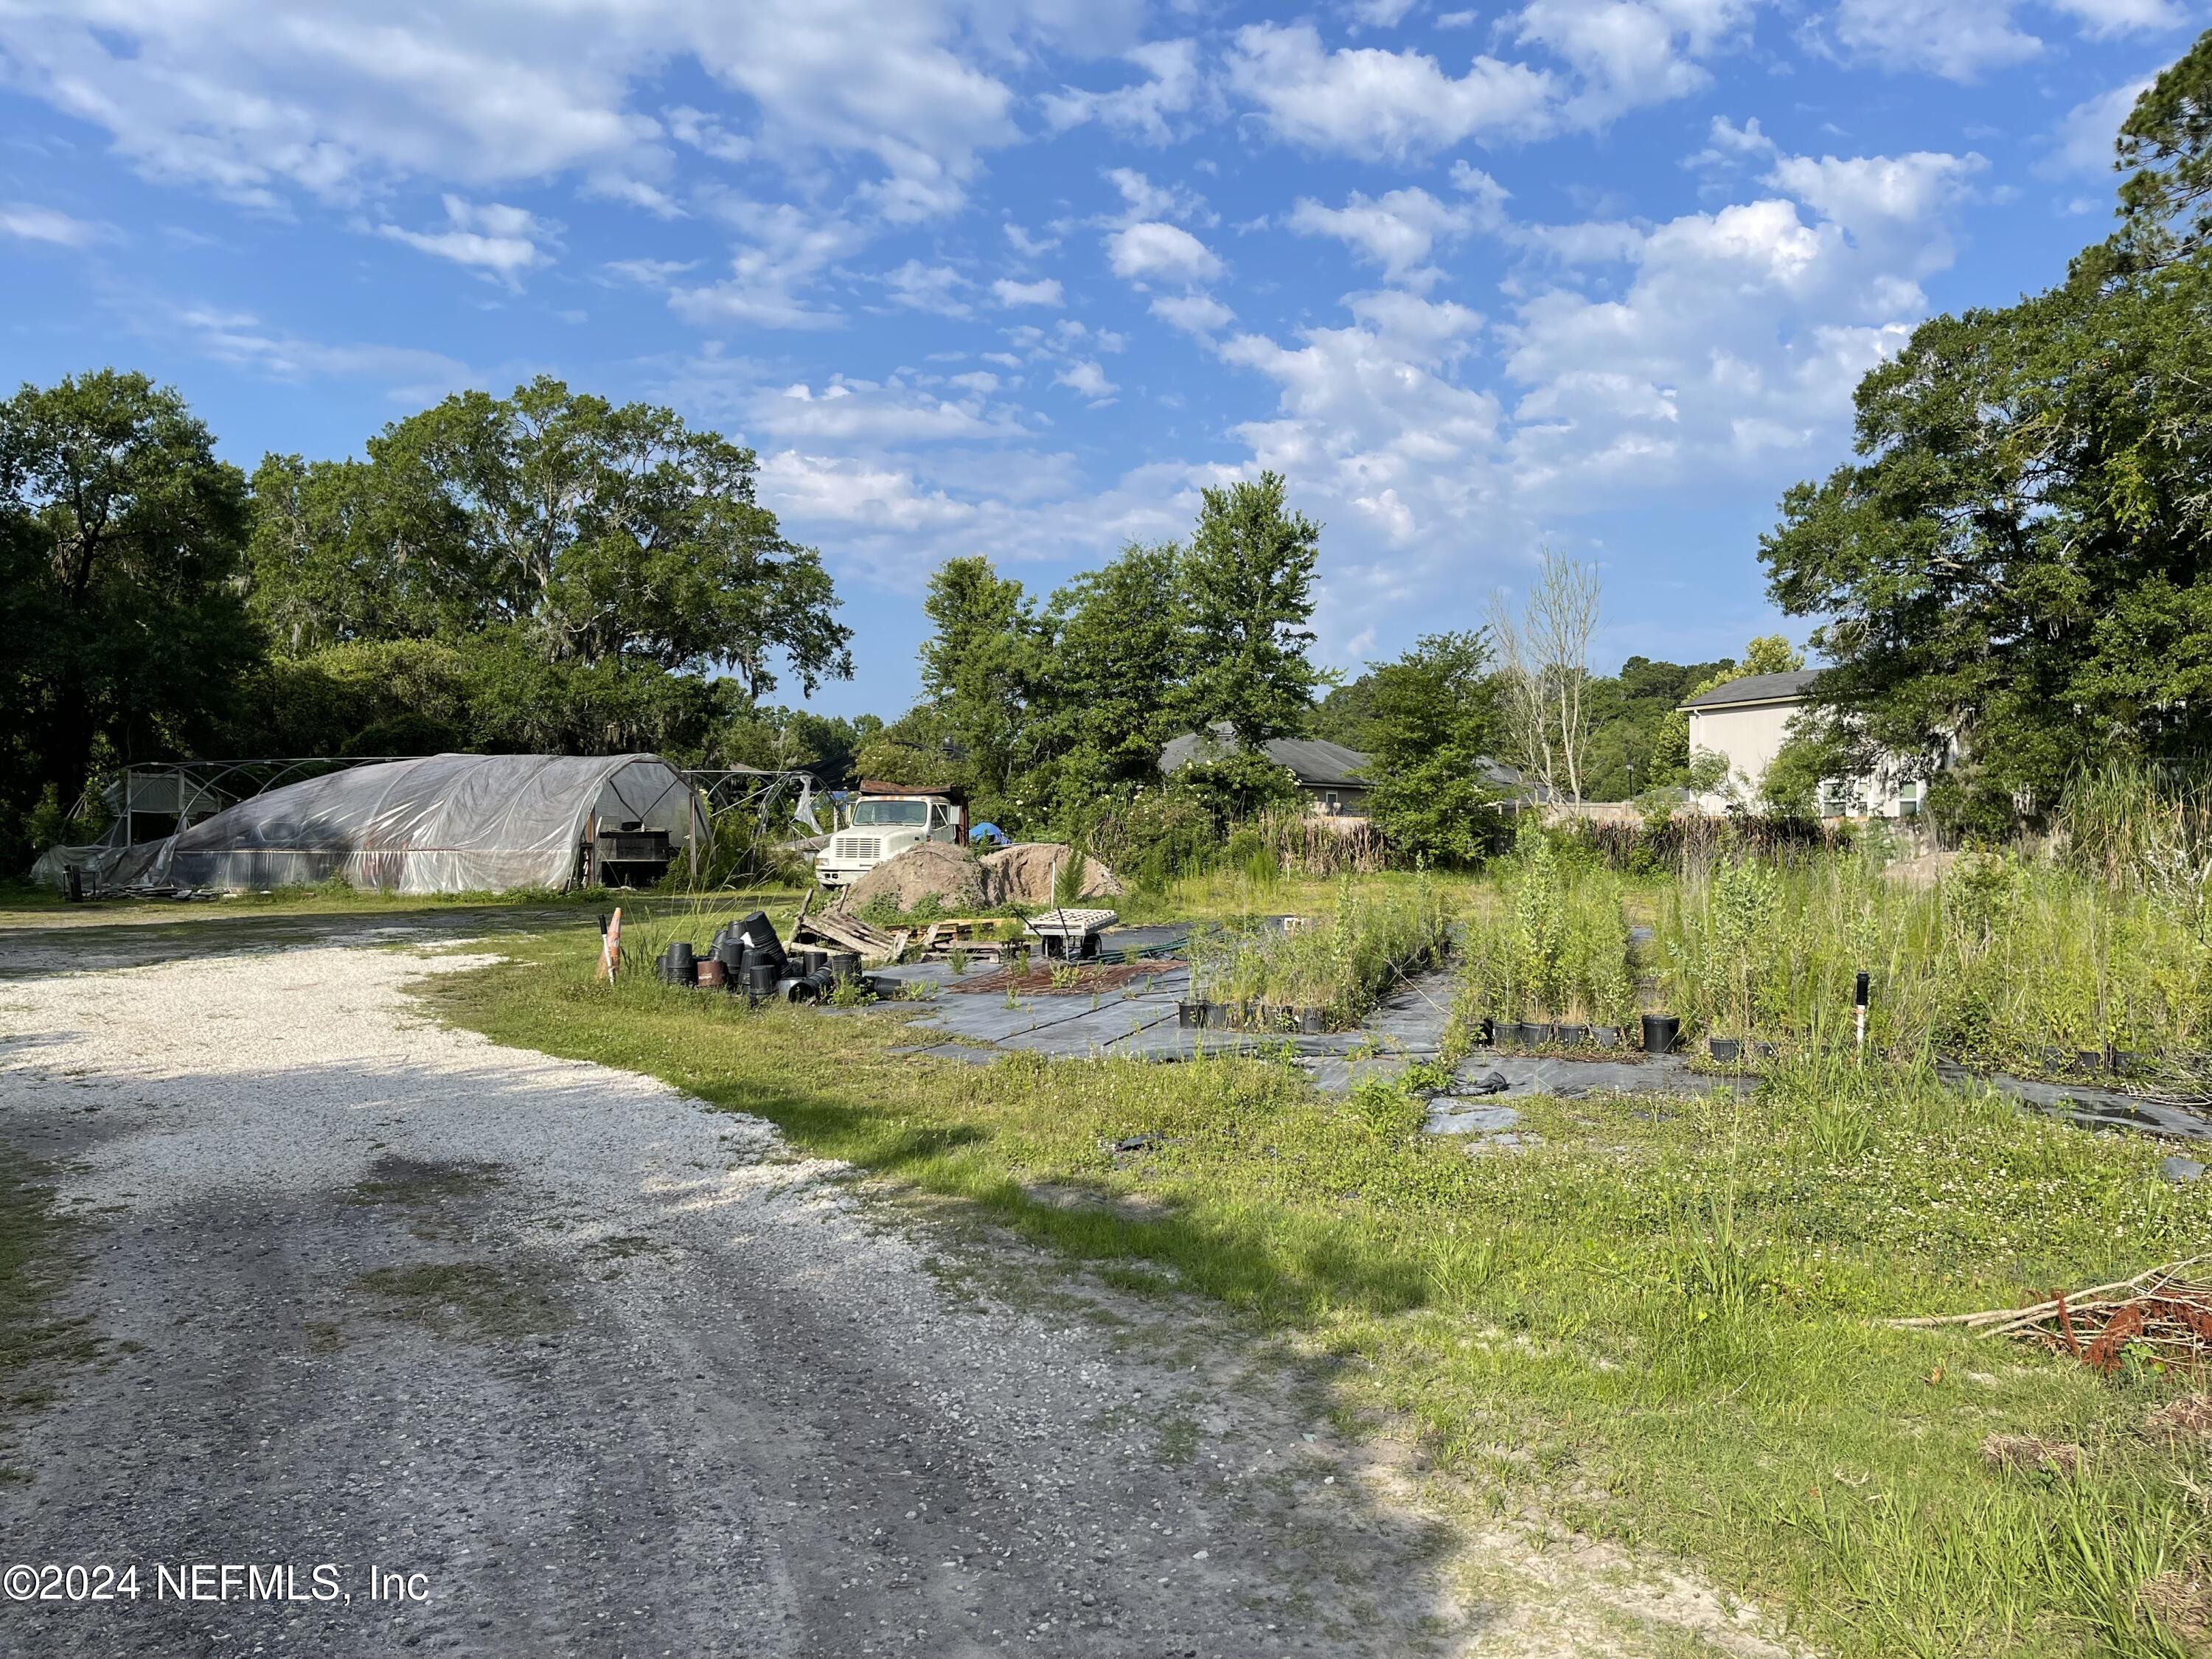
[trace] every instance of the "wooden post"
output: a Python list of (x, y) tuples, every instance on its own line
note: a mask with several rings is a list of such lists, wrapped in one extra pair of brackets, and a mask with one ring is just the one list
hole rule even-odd
[(618, 906), (612, 913), (603, 939), (601, 957), (596, 977), (599, 981), (611, 984), (615, 981), (619, 954), (622, 914)]

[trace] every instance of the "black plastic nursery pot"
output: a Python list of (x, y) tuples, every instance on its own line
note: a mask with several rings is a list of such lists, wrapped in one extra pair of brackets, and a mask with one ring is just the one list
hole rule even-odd
[(1643, 1050), (1649, 1054), (1662, 1054), (1672, 1052), (1679, 1043), (1681, 1021), (1675, 1016), (1647, 1014), (1641, 1017)]
[(1561, 1024), (1557, 1028), (1558, 1040), (1565, 1047), (1584, 1047), (1589, 1041), (1590, 1027), (1580, 1024)]
[(1742, 1045), (1740, 1040), (1713, 1037), (1709, 1039), (1709, 1052), (1711, 1059), (1718, 1063), (1735, 1064), (1741, 1059)]
[(1560, 1028), (1554, 1024), (1540, 1023), (1524, 1026), (1529, 1046), (1544, 1046), (1556, 1043), (1559, 1040)]
[(1304, 1035), (1320, 1035), (1327, 1030), (1327, 1009), (1319, 1007), (1304, 1007), (1298, 1010), (1298, 1029)]
[(1595, 1046), (1604, 1048), (1618, 1048), (1620, 1039), (1620, 1028), (1616, 1026), (1594, 1025), (1589, 1028), (1591, 1039)]
[(860, 971), (860, 957), (858, 952), (840, 951), (830, 953), (828, 963), (829, 970), (839, 980), (857, 978)]
[(1198, 1000), (1180, 1000), (1176, 1005), (1178, 1026), (1182, 1029), (1195, 1029), (1203, 1027), (1206, 1022), (1206, 1004)]

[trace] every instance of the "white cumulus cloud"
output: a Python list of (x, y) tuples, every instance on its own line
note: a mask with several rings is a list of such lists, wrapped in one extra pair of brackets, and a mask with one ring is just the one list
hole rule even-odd
[(419, 231), (387, 222), (376, 227), (381, 234), (433, 255), (477, 269), (510, 283), (546, 258), (540, 243), (551, 238), (552, 228), (528, 210), (501, 203), (473, 204), (456, 195), (447, 194), (442, 198), (447, 222), (443, 229)]
[(1344, 242), (1369, 263), (1382, 266), (1389, 280), (1425, 283), (1438, 274), (1425, 267), (1435, 246), (1465, 236), (1474, 226), (1474, 210), (1445, 204), (1416, 186), (1391, 191), (1374, 200), (1354, 191), (1341, 208), (1329, 208), (1308, 198), (1298, 200), (1285, 222), (1291, 229), (1304, 234), (1327, 236)]
[(1115, 274), (1133, 283), (1163, 280), (1196, 284), (1212, 281), (1222, 273), (1222, 262), (1199, 239), (1180, 227), (1152, 220), (1127, 226), (1112, 234), (1108, 240), (1109, 261)]
[(1058, 307), (1064, 304), (1062, 284), (1056, 279), (1047, 278), (1027, 283), (1001, 278), (993, 283), (993, 293), (1000, 306), (1011, 308), (1032, 306)]
[(1313, 25), (1261, 23), (1243, 27), (1237, 33), (1226, 62), (1230, 85), (1256, 106), (1276, 137), (1315, 149), (1376, 157), (1416, 156), (1477, 137), (1528, 137), (1552, 130), (1559, 87), (1550, 73), (1480, 55), (1456, 77), (1425, 53), (1366, 48), (1325, 49)]
[(1200, 88), (1198, 43), (1190, 38), (1145, 43), (1123, 53), (1124, 58), (1144, 71), (1145, 78), (1133, 85), (1103, 92), (1089, 92), (1070, 87), (1042, 98), (1047, 123), (1057, 132), (1094, 120), (1112, 130), (1158, 143), (1173, 137), (1170, 118), (1187, 114), (1196, 103)]
[(1219, 331), (1235, 319), (1234, 311), (1207, 293), (1191, 293), (1187, 295), (1154, 298), (1149, 307), (1151, 313), (1182, 331), (1204, 336)]

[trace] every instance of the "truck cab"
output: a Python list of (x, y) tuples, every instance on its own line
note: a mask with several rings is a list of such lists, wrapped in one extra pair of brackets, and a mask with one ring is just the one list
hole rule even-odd
[(967, 838), (965, 803), (951, 791), (908, 789), (864, 781), (848, 824), (832, 835), (816, 858), (816, 877), (822, 887), (838, 888), (852, 884), (876, 866), (929, 840), (962, 846)]

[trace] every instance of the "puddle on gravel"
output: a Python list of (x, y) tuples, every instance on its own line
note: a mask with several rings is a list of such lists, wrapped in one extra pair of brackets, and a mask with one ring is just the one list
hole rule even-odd
[(452, 1199), (471, 1195), (501, 1182), (504, 1169), (497, 1163), (471, 1161), (440, 1162), (387, 1154), (374, 1160), (368, 1173), (339, 1201), (350, 1204), (391, 1204), (404, 1206), (434, 1206)]
[(359, 1275), (349, 1283), (348, 1291), (374, 1298), (382, 1316), (423, 1327), (436, 1335), (492, 1340), (554, 1332), (571, 1323), (572, 1315), (566, 1298), (550, 1292), (550, 1276), (537, 1262), (526, 1269), (486, 1261), (444, 1261), (381, 1267)]

